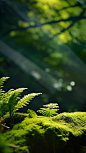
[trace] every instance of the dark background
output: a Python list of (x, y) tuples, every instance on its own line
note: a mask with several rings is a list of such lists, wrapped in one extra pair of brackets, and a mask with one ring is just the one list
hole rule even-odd
[(42, 92), (41, 96), (37, 97), (26, 107), (21, 111), (25, 112), (28, 108), (32, 109), (36, 111), (44, 104), (51, 103), (58, 103), (60, 108), (59, 112), (68, 111), (66, 112), (79, 111), (86, 111), (86, 1), (66, 0), (51, 0), (53, 1), (45, 0), (0, 0), (0, 77), (9, 76), (10, 78), (5, 84), (4, 88), (7, 92), (10, 88), (28, 87), (28, 91), (24, 91), (23, 95), (26, 94), (36, 92)]

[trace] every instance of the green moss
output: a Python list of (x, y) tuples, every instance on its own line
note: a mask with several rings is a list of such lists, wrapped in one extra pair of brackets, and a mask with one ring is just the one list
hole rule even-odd
[[(4, 134), (5, 139), (10, 143), (13, 143), (17, 145), (20, 145), (20, 147), (23, 147), (22, 152), (23, 153), (26, 151), (32, 153), (54, 153), (58, 152), (59, 153), (63, 153), (65, 149), (65, 153), (70, 153), (70, 149), (71, 149), (71, 153), (83, 153), (79, 151), (83, 149), (83, 146), (86, 146), (86, 113), (84, 112), (78, 112), (76, 113), (62, 113), (54, 117), (42, 117), (30, 118), (26, 117), (22, 122), (14, 126), (12, 130), (5, 133)], [(28, 148), (25, 151), (24, 147)], [(17, 150), (17, 153), (19, 153), (18, 151), (19, 147)]]
[(74, 136), (82, 135), (84, 133), (82, 132), (86, 130), (86, 112), (74, 112), (72, 113), (62, 113), (55, 117), (53, 117), (53, 121), (58, 122), (59, 122), (63, 125), (65, 125), (70, 128), (71, 131)]
[[(14, 113), (13, 118), (13, 125), (19, 123), (25, 119), (26, 116), (27, 118), (28, 114), (24, 113)], [(5, 119), (6, 125), (10, 126), (10, 116), (8, 112), (7, 114), (2, 117)]]
[(37, 117), (37, 116), (36, 112), (30, 109), (27, 110), (28, 116), (30, 118)]

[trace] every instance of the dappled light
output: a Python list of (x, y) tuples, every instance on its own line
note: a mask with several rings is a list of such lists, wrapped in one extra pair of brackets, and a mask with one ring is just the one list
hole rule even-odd
[(73, 81), (71, 81), (70, 84), (71, 86), (75, 86), (75, 82)]
[[(39, 92), (43, 92), (44, 96), (37, 101), (33, 101), (30, 105), (31, 109), (33, 107), (36, 111), (43, 103), (54, 102), (58, 102), (60, 105), (60, 111), (67, 111), (76, 109), (80, 111), (85, 110), (86, 102), (86, 96), (85, 98), (86, 90), (86, 45), (86, 9), (84, 0), (62, 1), (58, 0), (29, 0), (31, 1), (25, 0), (1, 0), (0, 5), (1, 10), (0, 11), (1, 21), (0, 25), (1, 29), (0, 34), (0, 77), (7, 76), (11, 76), (10, 84), (8, 88), (13, 85), (16, 88), (20, 83), (20, 86), (25, 86), (29, 88), (29, 93), (30, 91)], [(16, 80), (18, 82), (15, 84)], [(15, 81), (13, 81), (14, 77)]]
[(0, 0), (0, 153), (86, 153), (86, 0), (17, 0)]
[(69, 85), (68, 84), (67, 89), (68, 91), (72, 91), (72, 87)]

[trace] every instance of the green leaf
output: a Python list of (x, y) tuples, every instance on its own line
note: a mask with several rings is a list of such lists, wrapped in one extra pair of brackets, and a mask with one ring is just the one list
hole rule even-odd
[(57, 103), (52, 103), (48, 104), (42, 106), (46, 107), (48, 108), (39, 108), (41, 109), (36, 112), (38, 112), (45, 116), (50, 117), (55, 116), (53, 115), (59, 114), (57, 112), (59, 109), (59, 107)]
[(14, 89), (10, 89), (8, 92), (4, 92), (2, 89), (3, 86), (2, 86), (5, 80), (9, 78), (8, 77), (4, 77), (0, 79), (0, 86), (1, 84), (0, 89), (0, 117), (1, 117), (7, 112), (9, 112), (10, 116), (10, 122), (12, 123), (14, 113), (21, 108), (22, 108), (28, 104), (29, 104), (29, 103), (34, 97), (39, 95), (43, 93), (33, 93), (26, 95), (22, 98), (20, 100), (21, 93), (26, 89), (28, 88), (19, 88), (15, 90)]
[(18, 101), (17, 105), (15, 105), (14, 112), (20, 109), (21, 108), (22, 108), (28, 104), (29, 104), (29, 103), (34, 97), (39, 95), (43, 93), (33, 93), (31, 94), (25, 95), (23, 98)]
[(19, 88), (15, 90), (12, 90), (12, 89), (8, 91), (7, 96), (8, 94), (8, 101), (7, 101), (10, 113), (13, 114), (13, 110), (14, 110), (16, 103), (17, 105), (18, 99), (16, 99), (20, 96), (23, 91), (24, 90), (28, 88)]
[(6, 91), (2, 90), (4, 82), (10, 77), (3, 77), (1, 78), (0, 79), (0, 103), (2, 98), (2, 97), (5, 92)]

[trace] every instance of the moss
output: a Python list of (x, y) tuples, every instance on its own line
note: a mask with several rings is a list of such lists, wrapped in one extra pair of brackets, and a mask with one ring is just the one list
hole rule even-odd
[[(83, 150), (83, 149), (86, 145), (86, 113), (84, 112), (79, 112), (75, 113), (62, 113), (54, 117), (44, 117), (30, 118), (26, 117), (22, 122), (14, 126), (12, 130), (5, 133), (4, 132), (4, 136), (9, 143), (11, 143), (11, 142), (17, 145), (20, 145), (20, 147), (23, 147), (22, 152), (27, 151), (31, 153), (57, 153), (55, 152), (61, 153), (65, 152), (66, 153), (86, 153), (81, 151)], [(25, 148), (27, 148), (25, 151), (24, 146), (28, 146)], [(19, 153), (18, 150), (17, 148), (17, 153)]]
[(30, 109), (27, 110), (28, 116), (30, 118), (37, 117), (37, 115), (35, 111)]
[[(19, 123), (25, 119), (28, 115), (29, 114), (23, 113), (15, 113), (13, 116), (13, 125)], [(6, 120), (5, 121), (6, 125), (10, 126), (10, 116), (8, 112), (7, 114), (2, 117)]]
[(79, 136), (83, 134), (83, 130), (84, 132), (86, 129), (86, 112), (75, 112), (71, 113), (62, 113), (55, 117), (53, 117), (53, 121), (58, 122), (59, 122), (63, 125), (65, 125), (70, 128), (73, 135), (75, 136)]

